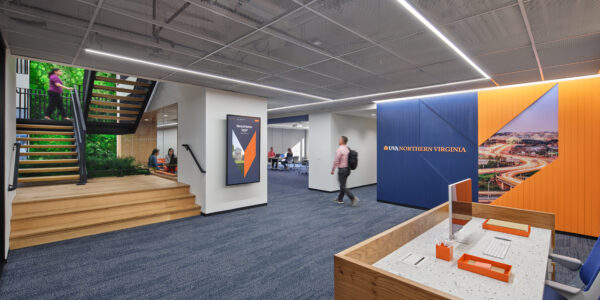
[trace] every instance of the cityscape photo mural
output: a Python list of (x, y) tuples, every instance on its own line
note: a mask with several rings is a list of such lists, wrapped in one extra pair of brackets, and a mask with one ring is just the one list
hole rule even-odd
[(552, 88), (526, 109), (513, 119), (495, 134), (479, 146), (478, 173), (479, 203), (490, 203), (521, 183), (555, 160), (558, 156), (558, 84)]

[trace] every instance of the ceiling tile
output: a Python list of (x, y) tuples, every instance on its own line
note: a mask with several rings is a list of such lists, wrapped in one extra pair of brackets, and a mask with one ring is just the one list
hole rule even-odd
[(261, 79), (257, 81), (258, 83), (270, 86), (302, 92), (308, 89), (315, 88), (317, 86), (302, 83), (295, 81), (279, 77), (271, 77), (267, 78)]
[(459, 57), (453, 51), (431, 32), (427, 30), (404, 39), (391, 41), (383, 44), (412, 63), (418, 66), (431, 64), (451, 60)]
[(330, 90), (335, 91), (338, 93), (338, 97), (336, 98), (340, 98), (356, 96), (368, 94), (373, 92), (372, 90), (360, 87), (347, 83), (342, 83), (334, 85), (325, 87)]
[(242, 51), (231, 48), (227, 48), (211, 56), (210, 59), (216, 61), (231, 65), (242, 67), (268, 74), (273, 74), (283, 72), (291, 69), (294, 67), (273, 60)]
[(320, 75), (314, 72), (302, 69), (295, 69), (278, 75), (281, 77), (291, 79), (302, 82), (310, 84), (317, 86), (321, 86), (332, 85), (340, 82), (340, 81), (330, 77)]
[(339, 93), (336, 91), (326, 88), (319, 88), (315, 89), (307, 90), (306, 92), (310, 94), (319, 96), (327, 98), (334, 99), (339, 98)]
[(431, 22), (437, 26), (443, 25), (470, 17), (476, 16), (508, 6), (518, 6), (517, 1), (513, 0), (477, 0), (479, 1), (465, 0), (439, 1), (423, 0), (409, 0), (409, 2)]
[(577, 63), (559, 66), (544, 68), (544, 73), (546, 81), (547, 80), (565, 78), (581, 76), (597, 74), (600, 70), (600, 59), (581, 63)]
[(318, 1), (310, 7), (348, 28), (365, 36), (377, 42), (400, 38), (424, 30), (423, 25), (407, 11), (402, 6), (397, 0), (360, 0), (356, 1)]
[(250, 1), (228, 0), (213, 1), (195, 0), (192, 4), (205, 8), (235, 20), (241, 23), (247, 24), (258, 27), (265, 24), (279, 16), (299, 7), (299, 5), (290, 0), (272, 0)]
[(322, 55), (315, 52), (292, 43), (262, 32), (258, 32), (249, 36), (233, 45), (235, 47), (243, 49), (247, 51), (256, 53), (286, 62), (295, 66), (304, 66), (319, 61), (327, 59), (327, 56)]
[(188, 84), (195, 85), (217, 89), (226, 89), (232, 83), (224, 81), (211, 79), (204, 77), (196, 76), (185, 73), (176, 73), (168, 77), (167, 81), (184, 83)]
[(426, 86), (441, 83), (439, 80), (433, 77), (429, 74), (415, 68), (386, 74), (382, 75), (388, 79), (395, 82), (404, 89), (409, 88)]
[[(50, 33), (47, 38), (43, 36), (33, 36), (9, 31), (5, 33), (5, 38), (10, 48), (15, 47), (37, 50), (39, 49), (42, 54), (44, 50), (46, 51), (68, 57), (73, 57), (79, 48), (79, 44), (77, 43), (64, 42), (51, 38)], [(43, 51), (39, 46), (40, 43), (44, 44)], [(44, 59), (44, 55), (38, 57)]]
[(532, 30), (533, 37), (536, 43), (541, 43), (578, 35), (600, 31), (600, 1), (588, 1), (582, 0), (580, 1), (528, 1), (524, 4)]
[(530, 42), (519, 7), (518, 6), (511, 6), (496, 10), (489, 13), (479, 15), (458, 21), (440, 28), (441, 31), (460, 49), (468, 56), (475, 56), (487, 53), (530, 45)]
[(185, 67), (195, 60), (197, 58), (190, 56), (168, 51), (161, 49), (137, 45), (103, 36), (96, 36), (88, 42), (89, 48), (107, 52), (132, 57), (149, 61), (156, 63), (181, 67)]
[(26, 57), (34, 59), (39, 59), (51, 61), (55, 62), (60, 63), (70, 64), (72, 62), (73, 56), (66, 56), (60, 53), (51, 52), (46, 50), (31, 49), (19, 47), (19, 46), (14, 45), (10, 47), (11, 54), (13, 55)]
[(343, 56), (342, 58), (351, 62), (376, 74), (382, 74), (411, 68), (412, 66), (389, 52), (377, 47), (374, 47)]
[(422, 67), (423, 70), (434, 77), (447, 82), (451, 82), (467, 80), (481, 78), (480, 73), (473, 68), (462, 59), (458, 58), (453, 60), (438, 63), (425, 66)]
[(350, 81), (363, 78), (371, 75), (373, 75), (369, 73), (335, 59), (331, 59), (305, 68), (316, 72), (337, 78), (341, 80)]
[(246, 94), (253, 95), (261, 97), (272, 98), (277, 97), (283, 94), (282, 92), (251, 86), (239, 85), (237, 86), (227, 88), (227, 90)]
[(381, 92), (400, 89), (402, 88), (402, 85), (395, 81), (384, 78), (377, 76), (374, 75), (352, 81), (351, 82), (360, 86), (368, 87), (374, 91), (372, 92)]
[(277, 22), (270, 27), (282, 34), (291, 36), (309, 46), (322, 50), (331, 55), (338, 56), (352, 51), (370, 46), (371, 44), (362, 38), (331, 22), (322, 17), (315, 14), (307, 9), (303, 9)]
[(522, 83), (533, 82), (540, 81), (540, 74), (538, 69), (531, 70), (526, 71), (499, 75), (492, 77), (499, 85), (506, 85)]
[(59, 13), (64, 16), (69, 17), (87, 20), (91, 19), (92, 16), (95, 9), (95, 4), (97, 4), (97, 0), (93, 1), (89, 0), (85, 3), (69, 0), (54, 0), (50, 1), (28, 0), (21, 0), (19, 1), (9, 1), (25, 7), (38, 9), (42, 11), (55, 13)]
[(138, 20), (136, 19), (124, 17), (123, 15), (110, 11), (103, 9), (101, 9), (96, 19), (96, 23), (111, 27), (116, 28), (120, 30), (134, 33), (139, 34), (146, 36), (152, 36), (152, 25)]
[(206, 59), (196, 63), (189, 67), (189, 69), (223, 76), (242, 80), (253, 81), (263, 77), (268, 76), (266, 73), (261, 73), (231, 65), (227, 65), (216, 61)]
[(535, 68), (537, 68), (537, 63), (531, 47), (527, 45), (526, 47), (518, 48), (514, 50), (497, 52), (473, 58), (477, 63), (489, 75), (513, 72)]
[(537, 46), (537, 48), (541, 63), (543, 67), (559, 65), (596, 59), (600, 59), (600, 32), (593, 35), (589, 35), (577, 38), (560, 40), (556, 42), (545, 43)]

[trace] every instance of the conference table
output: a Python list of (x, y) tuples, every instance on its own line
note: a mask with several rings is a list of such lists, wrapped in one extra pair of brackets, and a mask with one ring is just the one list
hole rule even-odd
[[(435, 247), (436, 241), (448, 236), (449, 229), (448, 212), (448, 203), (441, 205), (345, 250), (334, 256), (335, 299), (373, 299), (377, 298), (414, 299), (542, 299), (545, 281), (548, 275), (548, 255), (554, 244), (554, 214), (473, 203), (472, 219), (457, 234), (457, 238), (464, 243), (454, 243), (453, 259), (449, 261), (437, 259)], [(457, 261), (465, 253), (513, 266), (508, 283), (458, 268)], [(481, 224), (489, 218), (531, 225), (531, 233), (529, 237), (520, 236), (483, 229)], [(511, 239), (511, 243), (504, 258), (491, 257), (484, 253), (490, 241), (496, 237)], [(403, 261), (410, 254), (425, 257), (416, 267)]]

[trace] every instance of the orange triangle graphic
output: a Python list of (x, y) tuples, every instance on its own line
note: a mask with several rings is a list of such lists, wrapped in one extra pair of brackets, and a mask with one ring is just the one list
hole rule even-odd
[(244, 176), (245, 178), (256, 157), (256, 132), (255, 132), (249, 143), (246, 148), (244, 154)]
[(496, 133), (553, 87), (557, 83), (548, 83), (521, 87), (497, 89), (482, 91), (478, 93), (478, 145), (480, 145)]

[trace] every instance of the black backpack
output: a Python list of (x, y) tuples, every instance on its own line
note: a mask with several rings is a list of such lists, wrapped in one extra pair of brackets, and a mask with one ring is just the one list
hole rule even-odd
[(357, 168), (358, 162), (358, 154), (356, 151), (349, 148), (348, 147), (349, 151), (348, 158), (348, 163), (349, 167), (351, 170), (355, 170)]

